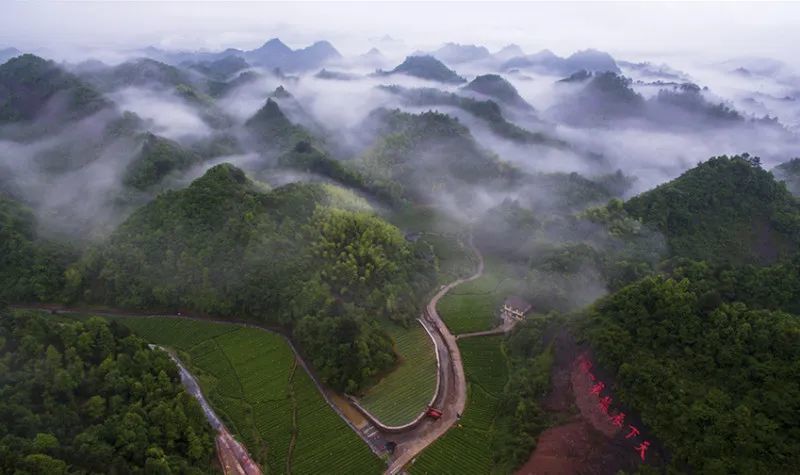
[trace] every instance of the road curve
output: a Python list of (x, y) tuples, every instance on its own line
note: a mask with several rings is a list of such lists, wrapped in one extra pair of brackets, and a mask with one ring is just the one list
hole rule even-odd
[(456, 422), (465, 409), (466, 401), (466, 381), (461, 356), (455, 337), (449, 330), (439, 315), (436, 308), (440, 299), (456, 286), (476, 279), (483, 275), (484, 267), (484, 260), (482, 255), (474, 244), (471, 235), (468, 243), (478, 259), (478, 265), (475, 273), (468, 277), (459, 279), (444, 286), (434, 295), (427, 305), (423, 317), (433, 325), (444, 344), (444, 350), (440, 354), (440, 361), (442, 365), (440, 371), (443, 377), (442, 392), (439, 399), (442, 405), (443, 414), (440, 419), (418, 427), (410, 435), (405, 442), (399, 444), (395, 456), (385, 473), (391, 475), (398, 473), (423, 450), (437, 439), (446, 433)]
[(100, 316), (125, 317), (177, 318), (236, 325), (270, 332), (282, 335), (296, 356), (297, 360), (309, 375), (328, 404), (368, 445), (378, 456), (385, 452), (384, 443), (391, 440), (396, 443), (397, 447), (385, 473), (391, 475), (397, 474), (422, 451), (451, 428), (465, 409), (466, 401), (466, 383), (461, 356), (455, 337), (449, 330), (439, 315), (436, 308), (440, 299), (456, 286), (476, 279), (484, 274), (484, 259), (470, 237), (467, 243), (479, 261), (475, 273), (468, 277), (458, 279), (440, 288), (425, 307), (421, 320), (424, 326), (432, 330), (431, 335), (435, 338), (440, 364), (438, 369), (441, 385), (439, 393), (433, 405), (443, 410), (443, 416), (439, 420), (425, 419), (419, 424), (402, 433), (384, 431), (370, 422), (359, 428), (334, 404), (326, 390), (285, 333), (279, 329), (237, 319), (219, 319), (185, 315), (175, 315), (125, 311), (119, 311), (108, 309), (90, 309), (70, 308), (60, 305), (9, 305), (13, 308), (57, 311), (65, 314), (86, 313)]

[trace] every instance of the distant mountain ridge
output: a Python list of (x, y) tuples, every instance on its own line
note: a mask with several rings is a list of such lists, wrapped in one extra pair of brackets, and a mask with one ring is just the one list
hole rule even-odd
[(330, 42), (322, 40), (300, 49), (292, 49), (278, 38), (272, 38), (259, 47), (251, 50), (246, 50), (230, 48), (220, 52), (173, 52), (151, 47), (147, 48), (142, 51), (146, 56), (173, 64), (178, 64), (186, 62), (210, 62), (217, 61), (230, 56), (237, 56), (242, 58), (252, 65), (271, 69), (278, 68), (284, 71), (294, 72), (318, 69), (329, 62), (340, 59), (342, 56)]
[(429, 54), (446, 63), (451, 63), (455, 64), (484, 59), (491, 56), (489, 50), (483, 46), (471, 45), (465, 45), (454, 43), (447, 43)]
[(535, 54), (515, 57), (508, 60), (501, 65), (501, 70), (520, 69), (528, 68), (541, 73), (557, 74), (566, 76), (581, 70), (620, 73), (620, 69), (615, 60), (610, 54), (592, 49), (588, 49), (576, 52), (565, 58), (557, 56), (549, 50), (543, 50)]
[(16, 48), (12, 47), (8, 47), (6, 48), (0, 49), (0, 64), (4, 63), (10, 59), (22, 54), (22, 52)]

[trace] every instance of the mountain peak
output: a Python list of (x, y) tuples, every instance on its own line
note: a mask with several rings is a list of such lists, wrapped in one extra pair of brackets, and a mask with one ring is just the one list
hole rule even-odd
[(463, 88), (492, 98), (500, 102), (526, 109), (534, 109), (519, 94), (515, 87), (509, 82), (501, 76), (496, 74), (486, 74), (477, 77)]
[(464, 45), (456, 43), (448, 42), (431, 54), (443, 61), (453, 63), (459, 63), (472, 61), (486, 58), (490, 56), (490, 52), (485, 47), (470, 44)]
[(467, 81), (434, 57), (429, 55), (422, 56), (410, 56), (405, 59), (403, 63), (394, 68), (391, 73), (399, 73), (425, 79), (448, 83), (462, 83)]
[(280, 99), (287, 98), (291, 98), (292, 96), (284, 87), (283, 85), (279, 85), (271, 94), (270, 97), (273, 98)]
[(273, 38), (265, 42), (258, 50), (268, 49), (275, 50), (280, 50), (289, 52), (293, 51), (289, 47), (278, 38)]
[(519, 45), (514, 44), (510, 44), (505, 46), (495, 53), (494, 57), (501, 60), (506, 60), (510, 59), (514, 57), (524, 56), (524, 52)]

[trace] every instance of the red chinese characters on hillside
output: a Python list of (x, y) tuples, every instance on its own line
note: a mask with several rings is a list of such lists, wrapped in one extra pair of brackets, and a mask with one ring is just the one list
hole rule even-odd
[[(586, 374), (594, 383), (591, 387), (590, 394), (597, 396), (598, 400), (597, 406), (599, 411), (609, 416), (609, 421), (616, 427), (622, 428), (625, 422), (625, 418), (626, 414), (622, 411), (615, 414), (610, 414), (610, 410), (613, 400), (610, 395), (603, 396), (602, 393), (606, 388), (605, 383), (597, 380), (596, 376), (592, 372), (593, 363), (584, 355), (580, 355), (577, 360), (578, 366), (582, 372)], [(651, 443), (647, 440), (643, 440), (633, 448), (639, 455), (642, 461), (645, 461), (645, 455)], [(628, 423), (628, 433), (625, 435), (625, 439), (637, 439), (641, 433), (638, 428)], [(637, 440), (633, 440), (634, 444)]]
[(644, 461), (645, 459), (645, 453), (649, 447), (650, 443), (649, 441), (645, 440), (639, 446), (635, 447), (635, 451), (636, 449), (640, 454), (641, 460)]
[(622, 427), (625, 417), (625, 413), (623, 412), (619, 412), (619, 413), (611, 417), (611, 423), (617, 427)]

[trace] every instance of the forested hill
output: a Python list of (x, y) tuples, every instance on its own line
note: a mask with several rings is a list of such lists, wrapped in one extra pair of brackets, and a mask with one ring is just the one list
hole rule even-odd
[(69, 120), (83, 118), (111, 104), (91, 87), (73, 75), (63, 70), (53, 62), (30, 54), (25, 54), (10, 60), (0, 67), (0, 124), (18, 121), (30, 121), (46, 111), (51, 120), (55, 118)]
[(469, 185), (490, 184), (494, 180), (505, 180), (515, 175), (516, 170), (477, 143), (467, 128), (449, 115), (431, 111), (418, 114), (411, 114), (398, 110), (376, 109), (365, 120), (365, 129), (374, 131), (376, 138), (374, 142), (358, 161), (365, 176), (376, 186), (380, 184), (395, 191), (397, 195), (416, 201), (427, 201), (433, 194), (448, 192), (456, 194), (467, 203), (475, 196)]
[(21, 204), (0, 194), (0, 301), (15, 302), (52, 301), (59, 297), (64, 284), (64, 271), (74, 257), (73, 251), (67, 246), (42, 239), (37, 232), (37, 223), (32, 211)]
[(13, 316), (0, 309), (0, 450), (0, 473), (40, 474), (91, 473), (178, 473), (190, 474), (213, 473), (212, 464), (214, 445), (211, 430), (199, 405), (183, 388), (175, 365), (165, 353), (148, 348), (145, 342), (120, 325), (95, 318), (82, 322), (62, 322), (36, 315)]
[[(603, 366), (616, 377), (616, 391), (625, 403), (639, 410), (643, 420), (672, 453), (674, 468), (684, 472), (687, 465), (697, 473), (720, 474), (792, 474), (800, 464), (800, 318), (796, 315), (766, 308), (775, 306), (796, 309), (800, 288), (796, 261), (792, 266), (781, 266), (769, 269), (729, 270), (717, 274), (706, 267), (684, 269), (673, 278), (650, 277), (629, 286), (597, 303), (589, 313), (586, 334)], [(789, 296), (782, 302), (772, 302), (772, 293)]]
[(67, 294), (74, 300), (134, 309), (186, 310), (223, 317), (236, 316), (290, 329), (323, 379), (337, 389), (354, 391), (368, 382), (370, 377), (395, 363), (390, 338), (377, 327), (375, 319), (389, 318), (405, 322), (417, 315), (424, 294), (434, 285), (434, 257), (428, 247), (408, 243), (400, 231), (371, 213), (369, 205), (350, 191), (330, 185), (291, 184), (269, 191), (248, 179), (240, 169), (226, 164), (216, 166), (184, 190), (167, 192), (137, 211), (103, 244), (88, 253), (81, 262), (67, 271)]
[(723, 156), (712, 158), (685, 173), (676, 179), (631, 199), (625, 203), (625, 211), (664, 234), (667, 240), (672, 256), (719, 262), (742, 263), (769, 263), (796, 254), (800, 248), (800, 203), (768, 172), (762, 169), (758, 159), (745, 154), (741, 156)]
[(409, 56), (399, 65), (387, 74), (403, 74), (429, 80), (441, 82), (459, 84), (467, 81), (434, 57), (427, 55), (423, 56)]
[(275, 100), (268, 98), (265, 104), (257, 111), (255, 115), (246, 121), (245, 126), (258, 143), (281, 151), (285, 151), (300, 141), (312, 141), (311, 136), (303, 127), (293, 124), (285, 115)]

